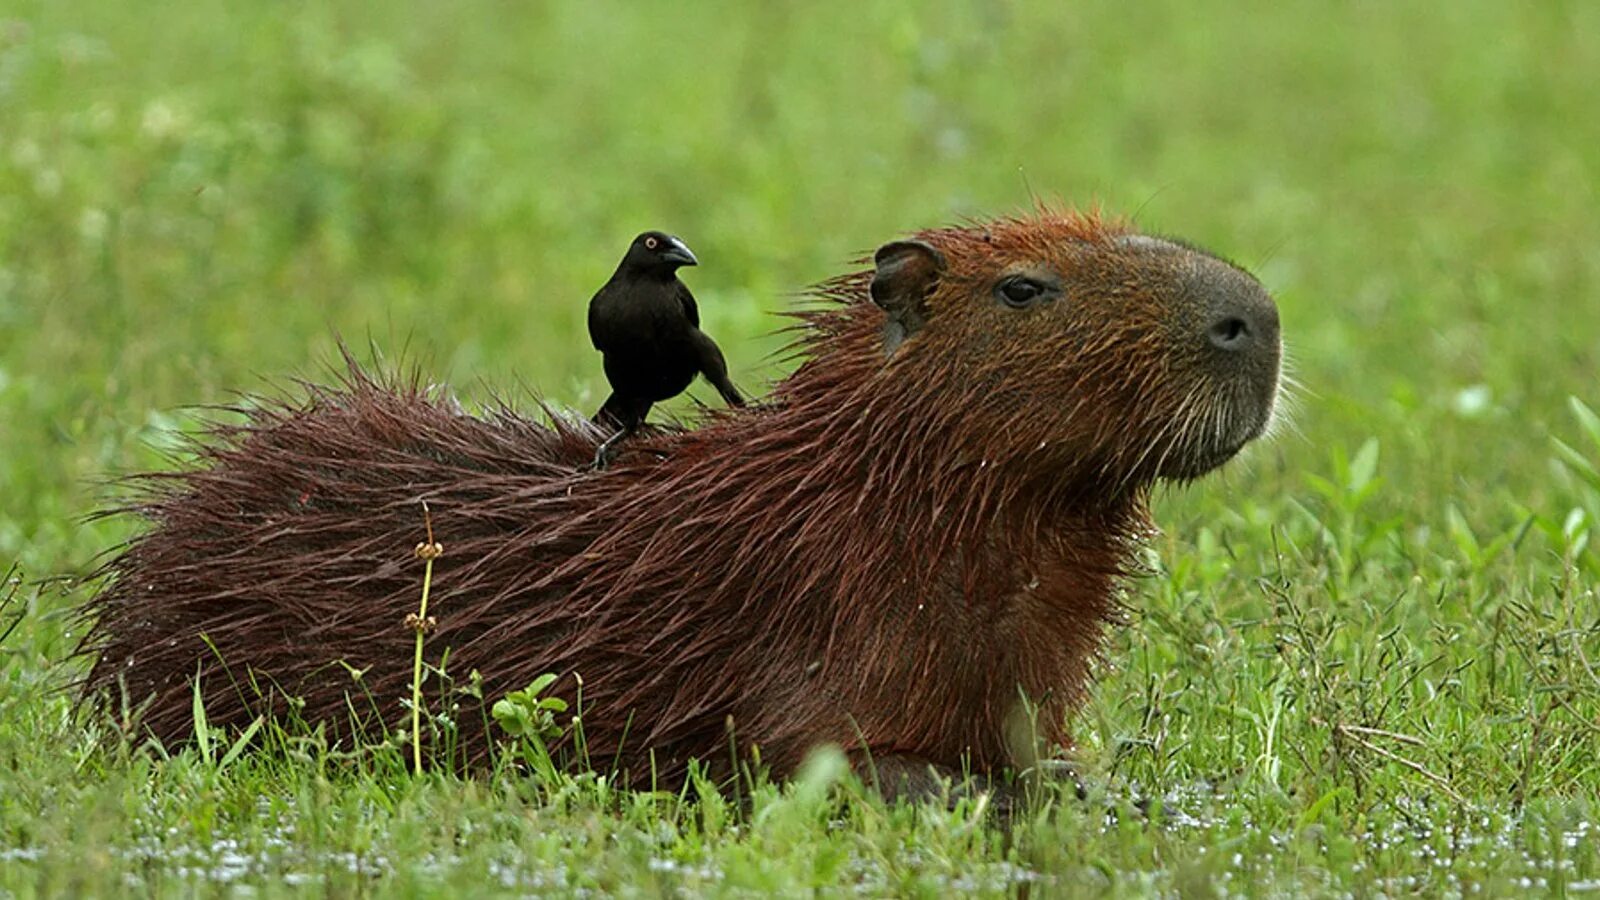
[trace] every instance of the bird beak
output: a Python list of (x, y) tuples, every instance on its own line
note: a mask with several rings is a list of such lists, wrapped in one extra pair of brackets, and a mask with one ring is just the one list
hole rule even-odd
[(662, 259), (684, 266), (694, 266), (698, 264), (697, 259), (690, 249), (680, 240), (676, 238), (670, 238), (668, 244), (663, 250), (660, 255)]

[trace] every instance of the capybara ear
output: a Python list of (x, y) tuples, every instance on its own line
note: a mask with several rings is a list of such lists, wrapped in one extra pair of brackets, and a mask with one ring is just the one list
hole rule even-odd
[(914, 240), (889, 242), (879, 248), (874, 255), (875, 271), (870, 287), (870, 294), (873, 301), (888, 313), (884, 336), (886, 354), (892, 354), (899, 345), (923, 326), (927, 319), (926, 301), (946, 267), (944, 255), (929, 244)]

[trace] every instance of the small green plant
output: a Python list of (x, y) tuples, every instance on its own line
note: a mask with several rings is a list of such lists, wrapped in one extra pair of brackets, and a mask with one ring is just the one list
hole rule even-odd
[(1552, 438), (1557, 460), (1578, 483), (1581, 502), (1567, 511), (1559, 526), (1546, 529), (1563, 549), (1569, 562), (1582, 562), (1596, 570), (1600, 570), (1600, 561), (1584, 552), (1589, 546), (1593, 525), (1600, 517), (1600, 415), (1576, 397), (1568, 396), (1568, 406), (1588, 440), (1587, 450), (1577, 448), (1557, 438)]
[(405, 625), (414, 631), (415, 635), (411, 703), (413, 766), (414, 772), (420, 775), (422, 770), (421, 747), (421, 710), (422, 704), (421, 687), (423, 664), (423, 650), (426, 634), (437, 624), (435, 619), (427, 615), (431, 584), (433, 561), (443, 554), (443, 546), (434, 540), (429, 509), (425, 500), (422, 505), (427, 538), (425, 542), (417, 545), (414, 551), (415, 556), (424, 561), (424, 576), (418, 613), (406, 615)]
[(540, 695), (557, 680), (558, 675), (546, 673), (539, 676), (526, 688), (511, 692), (493, 705), (491, 712), (498, 725), (514, 739), (518, 754), (543, 780), (552, 781), (560, 774), (549, 750), (550, 744), (560, 739), (566, 731), (555, 718), (568, 710), (568, 703), (557, 697)]
[(217, 772), (227, 769), (244, 751), (265, 722), (264, 716), (258, 715), (237, 737), (218, 758), (216, 752), (224, 735), (211, 728), (204, 708), (200, 677), (198, 671), (193, 681), (192, 713), (194, 724), (195, 743), (202, 759), (208, 767)]
[(1313, 508), (1301, 505), (1307, 516), (1322, 533), (1321, 540), (1332, 561), (1333, 588), (1341, 594), (1350, 588), (1361, 560), (1371, 558), (1373, 550), (1387, 540), (1400, 527), (1399, 519), (1378, 520), (1373, 518), (1368, 504), (1385, 488), (1386, 480), (1380, 472), (1380, 443), (1377, 437), (1368, 437), (1352, 456), (1341, 446), (1334, 446), (1331, 455), (1333, 477), (1325, 478), (1309, 472), (1302, 475), (1306, 483), (1322, 501)]

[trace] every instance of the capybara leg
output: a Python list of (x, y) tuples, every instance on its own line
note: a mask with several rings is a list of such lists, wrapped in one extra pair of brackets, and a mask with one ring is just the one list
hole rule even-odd
[(902, 800), (915, 803), (944, 802), (952, 806), (962, 798), (989, 792), (991, 807), (1002, 813), (1009, 811), (1013, 801), (1012, 790), (988, 775), (976, 773), (968, 776), (950, 767), (937, 764), (915, 754), (892, 754), (870, 758), (858, 757), (855, 762), (857, 770), (865, 780), (875, 784), (886, 801)]
[[(1091, 784), (1071, 761), (1063, 759), (1041, 759), (1018, 780), (1043, 788), (1052, 788), (1065, 794), (1069, 794), (1080, 800), (1086, 799), (1090, 792)], [(1103, 789), (1103, 785), (1096, 786)]]

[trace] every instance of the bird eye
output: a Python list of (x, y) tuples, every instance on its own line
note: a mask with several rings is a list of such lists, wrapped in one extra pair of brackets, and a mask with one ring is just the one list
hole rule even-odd
[(1004, 280), (997, 285), (996, 292), (1005, 304), (1014, 308), (1024, 308), (1034, 303), (1048, 292), (1045, 285), (1035, 280), (1020, 276)]
[(645, 245), (647, 249), (653, 250), (658, 247), (659, 241), (654, 237), (652, 236), (645, 239)]

